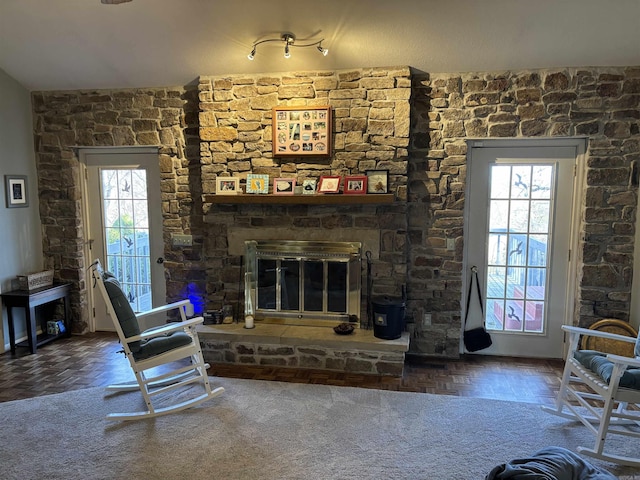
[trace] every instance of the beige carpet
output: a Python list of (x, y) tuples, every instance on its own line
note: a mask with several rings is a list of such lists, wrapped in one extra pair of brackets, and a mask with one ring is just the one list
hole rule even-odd
[[(524, 457), (545, 446), (558, 445), (574, 451), (578, 445), (592, 443), (584, 427), (547, 414), (532, 404), (342, 387), (214, 378), (212, 384), (225, 386), (225, 394), (198, 407), (173, 415), (130, 423), (105, 421), (104, 414), (113, 411), (132, 411), (141, 407), (141, 396), (136, 392), (106, 396), (103, 389), (90, 389), (0, 404), (1, 445), (0, 452), (0, 477), (4, 479), (302, 479), (413, 479), (462, 480), (483, 479), (493, 466), (518, 457)], [(608, 469), (622, 478), (633, 478), (634, 470), (589, 460)], [(625, 438), (616, 443), (624, 454), (638, 449), (637, 442)]]

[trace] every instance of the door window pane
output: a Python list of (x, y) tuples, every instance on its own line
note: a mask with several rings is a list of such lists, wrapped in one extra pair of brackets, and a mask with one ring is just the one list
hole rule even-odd
[[(554, 167), (546, 165), (501, 165), (492, 166), (489, 206), (489, 228), (487, 246), (487, 279), (486, 324), (488, 329), (507, 332), (544, 333), (545, 323), (545, 308), (548, 295), (546, 278), (548, 265), (552, 193)], [(500, 182), (499, 187), (492, 182)]]
[(146, 170), (138, 169), (102, 169), (101, 174), (101, 191), (103, 202), (103, 229), (106, 247), (107, 269), (113, 273), (120, 282), (135, 312), (148, 310), (152, 307), (151, 294), (150, 257), (149, 242), (149, 215), (148, 211)]
[(511, 198), (530, 198), (531, 170), (530, 166), (514, 166), (512, 169), (512, 181)]
[(546, 200), (531, 201), (531, 214), (530, 231), (534, 233), (547, 233), (549, 228), (550, 206), (550, 202)]
[(502, 231), (506, 232), (508, 226), (509, 214), (509, 200), (491, 200), (490, 205), (490, 209), (492, 213), (489, 220), (491, 225), (489, 225), (490, 231)]
[(553, 166), (546, 166), (533, 166), (533, 182), (531, 190), (531, 197), (535, 199), (551, 199), (551, 188), (554, 171)]
[(511, 167), (507, 166), (494, 166), (491, 170), (491, 198), (496, 199), (509, 199), (510, 186)]
[(508, 235), (503, 233), (490, 233), (489, 235), (488, 256), (490, 265), (506, 265)]

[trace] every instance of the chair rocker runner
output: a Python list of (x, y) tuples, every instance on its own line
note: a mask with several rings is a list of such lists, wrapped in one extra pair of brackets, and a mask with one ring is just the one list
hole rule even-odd
[[(203, 323), (203, 317), (187, 319), (185, 308), (190, 302), (186, 300), (159, 307), (136, 315), (116, 278), (103, 269), (98, 259), (92, 264), (92, 276), (106, 304), (108, 313), (113, 321), (125, 354), (134, 372), (136, 382), (107, 386), (108, 391), (128, 391), (140, 389), (147, 407), (146, 411), (127, 413), (113, 413), (108, 415), (106, 419), (117, 420), (134, 420), (159, 416), (183, 410), (199, 404), (224, 392), (222, 386), (212, 390), (207, 373), (208, 365), (204, 361), (196, 329), (197, 325)], [(170, 323), (141, 332), (137, 320), (143, 317), (177, 309), (182, 321)]]
[[(568, 326), (562, 326), (563, 330), (569, 334), (569, 348), (555, 407), (543, 406), (544, 411), (569, 419), (580, 421), (595, 437), (595, 444), (593, 448), (577, 447), (578, 452), (606, 461), (629, 466), (640, 466), (640, 456), (622, 456), (611, 451), (611, 442), (605, 443), (610, 435), (618, 435), (640, 438), (640, 339), (604, 331)], [(607, 342), (611, 341), (635, 344), (634, 358), (591, 350), (579, 350), (580, 336), (585, 338), (594, 337)]]

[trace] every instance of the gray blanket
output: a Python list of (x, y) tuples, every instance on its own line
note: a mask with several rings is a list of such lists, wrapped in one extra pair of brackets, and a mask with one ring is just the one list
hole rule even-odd
[(513, 460), (495, 467), (485, 478), (485, 480), (612, 480), (618, 480), (615, 476), (605, 470), (595, 466), (582, 459), (579, 455), (560, 447), (548, 447), (535, 453), (532, 457)]

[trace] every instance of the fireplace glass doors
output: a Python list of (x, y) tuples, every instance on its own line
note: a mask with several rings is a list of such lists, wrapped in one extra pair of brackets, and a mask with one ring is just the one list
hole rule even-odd
[(262, 241), (246, 241), (246, 258), (245, 297), (250, 300), (245, 304), (252, 309), (256, 320), (262, 320), (266, 323), (280, 323), (304, 325), (320, 325), (359, 320), (361, 299), (361, 244), (357, 242)]

